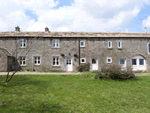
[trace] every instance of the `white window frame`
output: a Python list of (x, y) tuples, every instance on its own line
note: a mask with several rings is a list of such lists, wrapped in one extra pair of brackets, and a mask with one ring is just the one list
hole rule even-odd
[[(107, 57), (106, 60), (107, 63), (111, 63), (112, 63), (112, 58), (113, 57)], [(109, 62), (108, 61), (108, 59), (111, 59), (111, 61)]]
[[(54, 66), (60, 66), (60, 57), (58, 56), (52, 56), (52, 65)], [(58, 65), (57, 65), (56, 61), (57, 62), (56, 58), (55, 59), (55, 64), (53, 64), (53, 58), (55, 58), (53, 57), (58, 57)]]
[[(34, 65), (41, 65), (41, 57), (40, 56), (34, 56)], [(40, 58), (40, 60), (38, 60), (38, 57)], [(35, 58), (36, 58), (36, 63), (35, 63)], [(40, 61), (40, 63), (37, 62)], [(37, 58), (36, 57), (37, 57)]]
[[(53, 46), (53, 48), (60, 48), (60, 40), (59, 39), (54, 39), (52, 40), (52, 46)], [(58, 43), (58, 46), (57, 46)], [(58, 40), (56, 41), (56, 40)], [(54, 42), (55, 41), (55, 42)], [(55, 43), (55, 44), (54, 44)]]
[[(24, 56), (21, 56), (19, 57), (19, 61), (20, 66), (26, 66), (26, 61), (26, 57)], [(24, 59), (23, 61), (23, 57), (25, 58), (25, 60)], [(25, 61), (25, 64), (23, 64), (24, 61)], [(21, 61), (22, 63), (20, 64)], [(22, 61), (21, 59), (22, 57)]]
[(148, 54), (150, 54), (149, 50), (150, 52), (149, 48), (149, 45), (150, 43), (147, 43), (147, 50)]
[[(27, 40), (25, 39), (21, 39), (20, 40), (20, 48), (26, 48), (27, 44)], [(25, 40), (25, 42), (23, 41)], [(22, 47), (21, 45), (22, 43)], [(25, 47), (24, 45), (25, 44)]]
[[(85, 47), (85, 45), (85, 41), (80, 41), (80, 47)], [(81, 45), (81, 42), (83, 42), (84, 44), (84, 45)]]
[[(82, 63), (86, 63), (86, 58), (81, 58), (80, 61)], [(81, 61), (84, 59), (84, 62)]]
[[(118, 43), (118, 48), (120, 48), (122, 48), (122, 42), (121, 41), (118, 41), (117, 45)], [(119, 42), (120, 42), (120, 47), (119, 46)]]
[[(112, 42), (113, 41), (108, 41), (108, 48), (112, 48)], [(110, 42), (110, 46), (109, 47), (109, 42)]]

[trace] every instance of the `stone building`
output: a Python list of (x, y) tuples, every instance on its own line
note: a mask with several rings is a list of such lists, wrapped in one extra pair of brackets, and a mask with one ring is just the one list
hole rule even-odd
[(17, 25), (14, 32), (0, 32), (0, 71), (7, 71), (10, 66), (11, 69), (16, 68), (10, 64), (10, 62), (15, 62), (17, 58), (18, 60), (17, 64), (21, 67), (18, 69), (43, 70), (57, 70), (72, 71), (76, 71), (76, 67), (80, 65), (78, 64), (90, 63), (91, 67), (91, 70), (100, 70), (102, 66), (107, 65), (114, 64), (118, 64), (125, 68), (132, 65), (133, 71), (142, 70), (150, 70), (150, 33), (114, 33), (92, 32), (50, 32), (46, 26), (45, 32), (22, 32)]

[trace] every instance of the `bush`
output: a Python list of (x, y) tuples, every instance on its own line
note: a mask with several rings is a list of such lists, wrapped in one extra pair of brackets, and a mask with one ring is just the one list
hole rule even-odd
[(87, 64), (81, 64), (81, 65), (77, 67), (77, 70), (81, 72), (85, 71), (89, 71), (90, 69), (90, 63), (85, 63)]
[(97, 74), (95, 77), (95, 79), (100, 78), (104, 78), (119, 79), (128, 79), (135, 78), (135, 76), (133, 72), (131, 67), (127, 67), (126, 70), (122, 70), (121, 66), (119, 65), (108, 65), (110, 66), (106, 66), (102, 67), (100, 72), (96, 72)]

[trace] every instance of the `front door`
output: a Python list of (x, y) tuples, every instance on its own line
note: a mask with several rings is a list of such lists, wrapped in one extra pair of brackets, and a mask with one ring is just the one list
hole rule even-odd
[(67, 57), (66, 60), (66, 70), (69, 71), (73, 71), (72, 62), (72, 58), (71, 57)]
[(98, 59), (93, 58), (92, 61), (92, 67), (91, 65), (92, 71), (97, 70), (98, 70)]

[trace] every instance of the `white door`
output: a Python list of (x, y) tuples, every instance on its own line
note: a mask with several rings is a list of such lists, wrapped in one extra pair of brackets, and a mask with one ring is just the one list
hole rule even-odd
[(141, 56), (137, 56), (133, 58), (132, 61), (132, 67), (133, 71), (146, 71), (146, 63), (145, 59)]
[(73, 70), (72, 63), (72, 58), (71, 57), (67, 57), (66, 60), (66, 70), (68, 71), (72, 71)]
[(122, 70), (126, 70), (126, 59), (122, 59), (124, 58), (120, 59), (120, 63), (121, 67)]
[(91, 64), (92, 71), (97, 70), (98, 70), (98, 59), (93, 58), (92, 61), (92, 66)]

